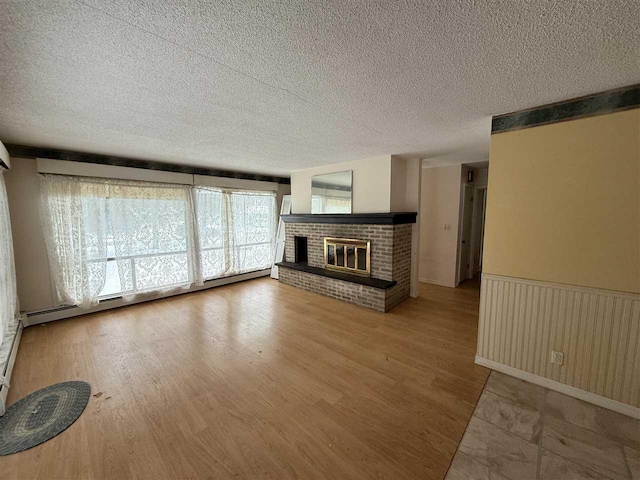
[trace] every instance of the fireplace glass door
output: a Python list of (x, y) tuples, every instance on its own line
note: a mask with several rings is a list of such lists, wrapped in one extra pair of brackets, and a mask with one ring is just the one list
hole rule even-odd
[(347, 239), (342, 238), (324, 237), (324, 247), (325, 267), (328, 269), (366, 276), (370, 276), (370, 242), (365, 240)]

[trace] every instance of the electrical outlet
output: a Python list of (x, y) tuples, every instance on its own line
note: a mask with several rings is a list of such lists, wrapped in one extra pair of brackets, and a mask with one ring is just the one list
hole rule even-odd
[(551, 362), (552, 364), (563, 365), (564, 355), (564, 353), (562, 352), (552, 350), (551, 355)]

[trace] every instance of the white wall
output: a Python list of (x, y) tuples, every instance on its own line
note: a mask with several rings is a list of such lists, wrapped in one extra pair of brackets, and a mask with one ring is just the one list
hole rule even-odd
[(395, 212), (410, 211), (407, 207), (407, 203), (410, 199), (407, 198), (407, 160), (396, 156), (392, 156), (391, 165), (391, 175), (390, 182), (391, 186), (390, 195), (390, 211)]
[(40, 213), (40, 183), (38, 175), (36, 160), (32, 158), (17, 158), (13, 157), (11, 169), (4, 173), (10, 210), (14, 249), (18, 296), (20, 303), (20, 309), (26, 311), (33, 311), (54, 307), (55, 303), (45, 243), (41, 228)]
[(419, 277), (420, 281), (452, 287), (456, 287), (456, 273), (459, 221), (460, 193), (462, 169), (461, 165), (423, 168), (420, 205), (420, 236), (419, 259)]
[(488, 184), (488, 168), (482, 168), (478, 169), (474, 169), (474, 179), (473, 184), (476, 186), (487, 186)]
[(416, 222), (412, 228), (412, 260), (411, 283), (411, 297), (418, 297), (419, 264), (420, 246), (420, 213), (421, 207), (420, 203), (421, 195), (422, 178), (421, 171), (422, 163), (419, 158), (406, 160), (406, 179), (404, 187), (405, 191), (405, 205), (401, 210), (411, 212), (417, 212)]
[(291, 177), (292, 213), (311, 213), (311, 177), (315, 175), (351, 170), (353, 171), (352, 213), (383, 213), (391, 211), (391, 154), (374, 158), (357, 160), (292, 172)]
[[(471, 186), (487, 186), (488, 168), (475, 169), (467, 165), (458, 164), (454, 165), (422, 168), (422, 183), (420, 193), (420, 235), (419, 258), (419, 281), (452, 287), (457, 285), (460, 239), (462, 228), (461, 222), (462, 194), (463, 185), (467, 183), (468, 171), (473, 170), (474, 174), (474, 180)], [(445, 230), (445, 224), (450, 228)]]

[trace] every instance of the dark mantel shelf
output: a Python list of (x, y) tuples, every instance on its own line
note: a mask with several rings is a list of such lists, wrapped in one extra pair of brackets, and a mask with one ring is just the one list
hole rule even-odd
[(332, 224), (359, 224), (382, 225), (390, 225), (416, 223), (417, 212), (392, 212), (390, 213), (369, 213), (347, 214), (296, 214), (282, 215), (281, 218), (285, 223), (309, 223)]
[(334, 271), (322, 268), (310, 266), (305, 263), (280, 262), (275, 264), (280, 267), (309, 273), (345, 281), (362, 285), (385, 290), (396, 285), (397, 281), (389, 281), (370, 277), (366, 277)]

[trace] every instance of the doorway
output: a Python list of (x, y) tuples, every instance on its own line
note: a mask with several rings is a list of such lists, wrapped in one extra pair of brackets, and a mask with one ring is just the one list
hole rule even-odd
[(482, 263), (486, 207), (487, 201), (488, 163), (472, 167), (467, 167), (467, 174), (464, 179), (469, 183), (462, 183), (460, 202), (458, 251), (456, 277), (456, 284), (472, 279), (478, 279), (482, 270)]
[(457, 279), (457, 284), (469, 278), (469, 271), (472, 269), (471, 264), (471, 250), (473, 226), (474, 200), (474, 187), (469, 184), (464, 184), (462, 194), (461, 229), (459, 244), (459, 253)]
[(474, 187), (473, 215), (472, 222), (471, 247), (469, 269), (467, 274), (467, 278), (473, 278), (482, 271), (482, 258), (484, 238), (485, 214), (486, 210), (487, 190), (486, 186)]

